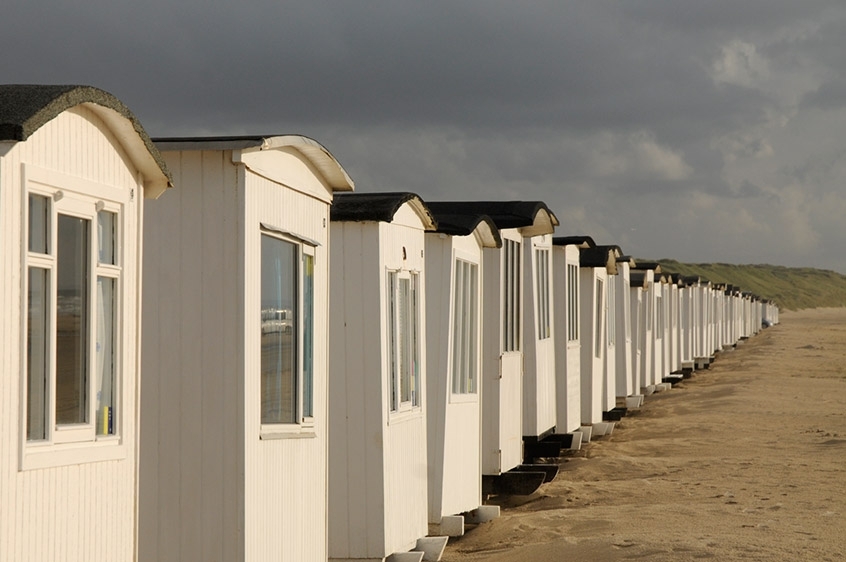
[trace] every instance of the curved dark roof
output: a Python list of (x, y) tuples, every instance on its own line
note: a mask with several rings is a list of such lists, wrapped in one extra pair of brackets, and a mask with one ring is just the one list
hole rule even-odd
[(339, 221), (364, 222), (366, 221), (392, 222), (396, 213), (403, 204), (410, 202), (420, 217), (425, 230), (433, 230), (437, 229), (437, 223), (428, 207), (417, 194), (409, 192), (375, 192), (371, 193), (339, 193), (335, 195), (330, 211), (330, 221)]
[[(119, 99), (105, 91), (90, 86), (70, 85), (0, 85), (0, 141), (25, 141), (36, 131), (45, 124), (58, 116), (62, 112), (81, 104), (93, 104), (113, 111), (128, 121), (143, 144), (150, 157), (166, 180), (168, 186), (172, 185), (172, 178), (160, 153), (136, 117)], [(140, 166), (150, 177), (152, 173), (148, 166)]]
[(649, 269), (653, 270), (657, 273), (661, 273), (661, 267), (660, 263), (656, 262), (641, 261), (637, 261), (634, 269), (638, 269), (642, 270)]
[(553, 245), (561, 246), (572, 245), (578, 246), (581, 248), (592, 248), (596, 247), (596, 244), (592, 238), (592, 237), (585, 235), (579, 236), (570, 236), (554, 237), (552, 241)]
[(586, 267), (595, 268), (604, 267), (609, 274), (617, 274), (616, 254), (613, 246), (599, 246), (592, 248), (580, 248), (580, 267)]
[(648, 275), (646, 270), (636, 270), (630, 272), (630, 287), (639, 287), (644, 289), (648, 289)]
[[(535, 226), (539, 232), (529, 232), (525, 235), (546, 234), (552, 233), (559, 220), (543, 201), (440, 201), (428, 203), (433, 213), (444, 213), (470, 215), (485, 215), (491, 218), (499, 229), (528, 229)], [(543, 213), (549, 217), (549, 226), (538, 222), (538, 215)]]
[[(489, 231), (494, 243), (496, 247), (501, 247), (502, 243), (498, 228), (492, 219), (486, 215), (456, 214), (442, 213), (433, 211), (432, 213), (437, 223), (437, 227), (436, 232), (446, 234), (452, 236), (467, 236), (474, 233), (480, 224), (484, 223)], [(431, 205), (428, 205), (431, 211)]]

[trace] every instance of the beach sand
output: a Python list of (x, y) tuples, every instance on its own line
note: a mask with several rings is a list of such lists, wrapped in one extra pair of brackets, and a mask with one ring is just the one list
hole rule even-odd
[(846, 559), (846, 308), (781, 312), (781, 323), (738, 345), (737, 350), (720, 352), (712, 365), (669, 391), (647, 397), (643, 407), (622, 419), (610, 436), (602, 437), (562, 462), (558, 476), (531, 496), (508, 498), (500, 518), (470, 530), (462, 537), (450, 540), (442, 561), (682, 561), (687, 560), (838, 561)]

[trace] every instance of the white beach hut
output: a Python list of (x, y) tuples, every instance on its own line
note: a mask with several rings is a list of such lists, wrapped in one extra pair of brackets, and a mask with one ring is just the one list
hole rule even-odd
[(329, 259), (329, 208), (335, 191), (352, 191), (353, 183), (336, 159), (321, 144), (302, 136), (157, 139), (179, 189), (146, 208), (144, 324), (139, 559), (145, 561), (172, 559), (230, 561), (268, 559), (325, 561), (327, 557), (327, 387)]
[(481, 439), (481, 395), (482, 326), (486, 317), (482, 309), (482, 248), (498, 249), (502, 244), (498, 229), (486, 215), (453, 214), (450, 203), (427, 202), (437, 224), (437, 230), (425, 235), (427, 378), (426, 400), (428, 468), (428, 517), (430, 533), (458, 537), (464, 533), (465, 513), (476, 523), (498, 515), (499, 506), (482, 506)]
[(394, 560), (420, 559), (430, 546), (438, 552), (426, 559), (438, 560), (447, 537), (428, 539), (428, 502), (426, 320), (425, 231), (434, 231), (437, 225), (425, 203), (412, 192), (339, 194), (331, 209), (331, 283), (329, 427), (329, 559), (336, 560), (381, 561), (392, 555)]
[(607, 288), (609, 274), (616, 274), (616, 254), (606, 246), (580, 249), (580, 279), (581, 299), (580, 303), (581, 365), (581, 421), (585, 432), (590, 432), (591, 437), (603, 435), (613, 430), (613, 422), (603, 423), (603, 412), (607, 411), (605, 396), (607, 385), (605, 378), (605, 359), (607, 351)]
[(626, 409), (617, 410), (617, 376), (616, 372), (618, 343), (623, 349), (623, 344), (617, 341), (624, 326), (618, 326), (618, 307), (622, 300), (622, 295), (618, 297), (619, 271), (621, 265), (626, 266), (618, 262), (623, 253), (617, 245), (600, 246), (609, 252), (609, 261), (614, 260), (614, 267), (607, 269), (608, 275), (606, 286), (606, 292), (605, 311), (606, 315), (605, 326), (605, 338), (606, 348), (603, 360), (602, 393), (602, 406), (603, 418), (607, 421), (619, 421)]
[(141, 244), (143, 208), (170, 185), (169, 171), (135, 116), (117, 98), (101, 90), (83, 86), (4, 85), (0, 87), (0, 335), (0, 560), (134, 560), (136, 555), (139, 412), (137, 408), (139, 376)]
[(503, 481), (499, 476), (521, 465), (524, 457), (523, 438), (535, 438), (555, 426), (554, 349), (552, 336), (551, 283), (551, 235), (559, 221), (542, 201), (454, 201), (448, 203), (452, 213), (476, 216), (482, 214), (490, 217), (500, 231), (502, 249), (485, 248), (483, 252), (483, 309), (499, 321), (485, 321), (483, 328), (482, 391), (482, 465), (485, 489), (495, 492)]
[[(640, 367), (641, 393), (648, 396), (657, 390), (654, 348), (656, 313), (656, 274), (660, 275), (660, 265), (655, 262), (638, 261), (630, 274), (635, 283), (643, 286), (642, 292), (640, 320), (641, 333), (639, 339), (638, 347), (640, 351)], [(644, 276), (643, 280), (636, 272), (642, 272)]]
[(712, 350), (712, 338), (713, 332), (711, 328), (712, 322), (712, 315), (711, 300), (712, 286), (711, 282), (701, 277), (695, 286), (696, 294), (696, 308), (697, 314), (696, 319), (697, 325), (695, 330), (696, 338), (694, 353), (695, 369), (703, 369), (710, 365), (713, 359)]
[(667, 373), (666, 365), (667, 361), (667, 343), (668, 339), (667, 320), (667, 277), (662, 273), (656, 270), (653, 287), (655, 302), (655, 310), (652, 345), (653, 371), (652, 384), (656, 384), (656, 390), (664, 390), (665, 386), (661, 386)]
[(647, 294), (653, 273), (651, 271), (630, 269), (630, 299), (632, 340), (631, 375), (630, 385), (633, 392), (642, 399), (645, 386), (643, 379), (643, 370), (645, 366), (647, 323), (644, 303), (647, 299)]
[(572, 449), (580, 449), (583, 436), (581, 430), (581, 334), (580, 314), (581, 306), (580, 277), (580, 249), (595, 247), (593, 239), (587, 236), (565, 236), (553, 238), (553, 281), (555, 285), (554, 314), (555, 324), (553, 329), (556, 352), (556, 433), (560, 435), (567, 434), (571, 435), (569, 443), (562, 443)]
[(643, 396), (640, 392), (640, 386), (634, 386), (634, 379), (632, 371), (633, 363), (633, 346), (631, 292), (631, 268), (637, 264), (631, 256), (619, 256), (617, 260), (617, 274), (613, 281), (615, 285), (617, 301), (615, 308), (617, 337), (616, 348), (616, 363), (615, 372), (617, 397), (623, 399), (626, 408), (635, 408), (642, 405)]
[(681, 301), (682, 312), (681, 316), (682, 326), (682, 373), (689, 376), (696, 368), (695, 353), (698, 343), (699, 319), (698, 300), (698, 285), (701, 279), (697, 276), (684, 276)]
[(680, 347), (681, 325), (679, 320), (681, 311), (680, 299), (681, 295), (680, 291), (681, 275), (674, 273), (667, 274), (669, 295), (668, 319), (669, 337), (669, 350), (667, 370), (669, 375), (681, 375), (681, 351)]

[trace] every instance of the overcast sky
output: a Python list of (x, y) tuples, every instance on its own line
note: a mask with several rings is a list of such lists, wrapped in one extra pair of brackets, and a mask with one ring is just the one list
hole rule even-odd
[(4, 3), (0, 20), (0, 72), (5, 83), (79, 83), (105, 88), (127, 104), (152, 136), (302, 133), (323, 143), (350, 173), (359, 191), (414, 191), (426, 199), (520, 199), (545, 201), (561, 220), (558, 235), (590, 234), (599, 243), (620, 245), (625, 253), (648, 259), (672, 258), (687, 262), (765, 263), (846, 270), (846, 2), (805, 0), (663, 0), (511, 2), (296, 1), (14, 0)]

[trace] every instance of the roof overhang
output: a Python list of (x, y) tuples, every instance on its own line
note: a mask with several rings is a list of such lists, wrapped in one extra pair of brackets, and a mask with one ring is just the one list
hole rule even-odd
[(354, 182), (340, 163), (323, 145), (313, 139), (300, 135), (279, 135), (275, 136), (234, 136), (154, 138), (157, 146), (164, 151), (189, 150), (233, 150), (233, 160), (240, 163), (242, 154), (273, 150), (294, 150), (318, 172), (326, 185), (334, 192), (354, 192)]
[(168, 188), (173, 186), (170, 173), (158, 149), (133, 113), (118, 99), (108, 92), (89, 86), (65, 85), (2, 85), (0, 89), (0, 141), (26, 141), (34, 132), (63, 112), (77, 106), (84, 106), (101, 118), (123, 147), (132, 163), (142, 175), (145, 198), (157, 198)]

